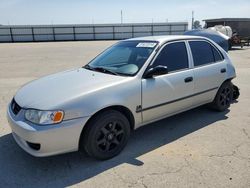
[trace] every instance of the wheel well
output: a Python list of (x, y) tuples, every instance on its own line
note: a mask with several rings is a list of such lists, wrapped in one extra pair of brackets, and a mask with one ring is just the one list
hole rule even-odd
[(110, 109), (118, 111), (124, 115), (125, 115), (128, 120), (129, 121), (131, 130), (135, 129), (134, 128), (134, 126), (135, 122), (134, 117), (131, 111), (127, 108), (126, 107), (117, 105), (118, 106), (111, 106), (103, 109), (96, 113), (94, 116), (102, 112)]
[(92, 115), (86, 123), (86, 124), (84, 127), (82, 132), (84, 132), (84, 129), (88, 126), (86, 126), (87, 124), (99, 114), (107, 110), (114, 110), (118, 111), (124, 115), (125, 115), (128, 120), (129, 121), (131, 130), (135, 129), (134, 128), (134, 126), (135, 122), (134, 117), (131, 111), (127, 108), (123, 106), (115, 105), (117, 106), (113, 106), (107, 107), (103, 109), (102, 109), (94, 114), (95, 115)]
[(231, 82), (233, 78), (229, 78), (227, 79), (222, 83), (220, 87), (225, 83), (227, 82)]
[(128, 120), (129, 121), (131, 130), (134, 130), (134, 126), (135, 122), (134, 117), (131, 111), (127, 108), (123, 106), (115, 105), (117, 106), (113, 106), (107, 107), (97, 112), (89, 118), (89, 119), (86, 123), (81, 133), (80, 139), (79, 142), (79, 149), (80, 147), (81, 140), (84, 138), (82, 136), (86, 129), (88, 129), (88, 123), (93, 119), (99, 114), (107, 110), (114, 110), (118, 111), (124, 115), (125, 115)]
[(228, 79), (223, 82), (223, 83), (228, 81), (231, 82), (233, 78), (228, 78)]
[(234, 78), (229, 78), (227, 79), (223, 82), (221, 84), (218, 88), (217, 92), (214, 98), (215, 98), (219, 90), (223, 84), (227, 82), (232, 82), (230, 81)]

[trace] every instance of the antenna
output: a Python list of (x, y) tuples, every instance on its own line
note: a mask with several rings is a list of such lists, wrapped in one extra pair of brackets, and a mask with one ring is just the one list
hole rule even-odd
[(192, 24), (191, 29), (194, 29), (194, 11), (192, 11)]
[(123, 24), (123, 11), (121, 9), (121, 24)]

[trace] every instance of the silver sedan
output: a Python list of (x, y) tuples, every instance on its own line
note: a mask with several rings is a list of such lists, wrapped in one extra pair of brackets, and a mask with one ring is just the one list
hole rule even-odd
[(235, 69), (226, 52), (217, 44), (206, 38), (190, 36), (155, 36), (151, 37), (137, 38), (121, 41), (107, 49), (88, 64), (83, 67), (47, 76), (24, 85), (16, 94), (10, 103), (7, 112), (8, 119), (15, 140), (24, 150), (32, 155), (40, 157), (75, 151), (83, 148), (89, 155), (98, 159), (108, 159), (120, 153), (127, 143), (131, 131), (141, 126), (208, 103), (216, 111), (222, 111), (230, 107), (234, 92), (231, 80), (236, 77)]

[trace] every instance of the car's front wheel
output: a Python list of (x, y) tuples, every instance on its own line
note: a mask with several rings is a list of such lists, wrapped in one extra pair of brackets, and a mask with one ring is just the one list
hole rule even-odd
[(82, 138), (80, 142), (80, 146), (83, 147), (87, 154), (95, 158), (103, 160), (111, 158), (119, 154), (123, 149), (127, 143), (130, 133), (130, 125), (128, 119), (121, 113), (117, 111), (113, 110), (108, 110), (96, 115), (92, 120), (91, 118), (90, 122), (85, 126), (87, 126), (83, 133)]
[(231, 82), (227, 81), (228, 82), (224, 82), (219, 89), (214, 100), (211, 104), (211, 107), (216, 110), (219, 111), (223, 111), (229, 108), (231, 104), (233, 97), (233, 86)]

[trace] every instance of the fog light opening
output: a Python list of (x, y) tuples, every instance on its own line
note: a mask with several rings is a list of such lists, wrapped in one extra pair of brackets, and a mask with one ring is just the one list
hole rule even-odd
[(31, 143), (27, 141), (28, 146), (32, 149), (37, 151), (40, 150), (41, 145), (36, 143)]

